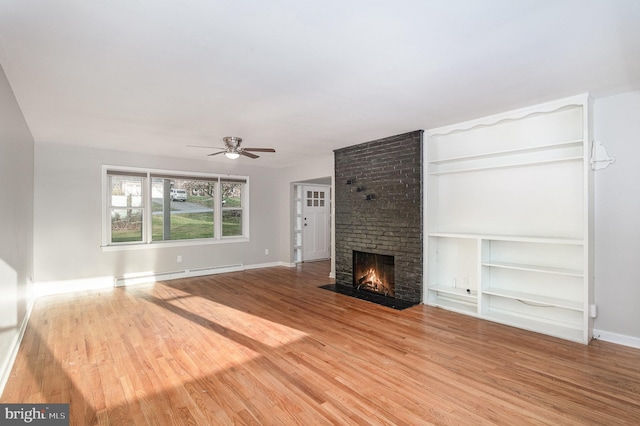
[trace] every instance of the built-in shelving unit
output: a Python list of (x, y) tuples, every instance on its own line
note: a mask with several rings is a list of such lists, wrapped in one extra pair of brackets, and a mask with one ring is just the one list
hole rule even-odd
[(303, 225), (303, 185), (295, 184), (292, 188), (292, 201), (294, 206), (293, 217), (292, 217), (294, 226), (292, 234), (293, 242), (292, 246), (293, 248), (293, 262), (298, 263), (302, 262), (302, 253), (303, 249), (302, 245)]
[(593, 295), (592, 249), (592, 173), (589, 160), (591, 133), (590, 104), (587, 94), (426, 132), (425, 162), (427, 166), (426, 207), (425, 221), (427, 225), (425, 303), (465, 314), (588, 344), (592, 336), (591, 304)]

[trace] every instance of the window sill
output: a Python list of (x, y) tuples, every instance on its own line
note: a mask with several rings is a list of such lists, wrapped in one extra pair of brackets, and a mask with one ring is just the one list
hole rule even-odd
[(222, 244), (245, 243), (250, 241), (250, 238), (246, 237), (241, 237), (235, 238), (212, 239), (202, 240), (181, 240), (146, 243), (132, 243), (128, 244), (126, 243), (114, 245), (106, 245), (100, 246), (103, 252), (138, 250), (142, 250), (177, 247), (192, 246), (215, 245)]

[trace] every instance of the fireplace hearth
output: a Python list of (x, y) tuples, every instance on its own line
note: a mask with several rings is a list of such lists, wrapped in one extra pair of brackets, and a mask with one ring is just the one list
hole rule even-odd
[(358, 290), (354, 287), (349, 287), (333, 284), (328, 284), (326, 285), (320, 286), (320, 288), (344, 295), (350, 296), (362, 300), (397, 310), (403, 310), (409, 308), (418, 304), (419, 302), (406, 301), (399, 299), (368, 291), (362, 291)]
[(320, 287), (325, 289), (395, 309), (402, 310), (408, 308), (417, 304), (419, 302), (399, 300), (395, 296), (395, 267), (394, 256), (358, 251), (354, 250), (352, 258), (353, 270), (352, 268), (353, 286), (346, 286), (331, 284)]

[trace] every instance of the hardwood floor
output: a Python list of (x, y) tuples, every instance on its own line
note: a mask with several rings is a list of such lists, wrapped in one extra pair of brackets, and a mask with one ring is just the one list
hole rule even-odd
[(609, 425), (640, 424), (640, 350), (597, 341), (587, 346), (548, 337), (420, 305), (400, 312), (317, 288), (330, 282), (327, 261), (294, 268), (278, 267), (91, 292), (40, 298), (36, 303), (16, 361), (0, 403), (70, 403), (71, 424), (202, 425), (233, 424), (279, 425), (354, 424), (359, 425), (386, 424), (409, 425), (434, 424), (476, 425), (489, 424)]

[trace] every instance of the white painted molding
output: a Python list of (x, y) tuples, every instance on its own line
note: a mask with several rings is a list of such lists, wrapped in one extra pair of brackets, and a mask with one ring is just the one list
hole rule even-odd
[(640, 349), (640, 338), (601, 330), (593, 329), (593, 335), (595, 340), (600, 340), (621, 345)]
[(159, 272), (152, 271), (130, 274), (120, 277), (107, 276), (82, 279), (42, 282), (34, 283), (33, 297), (36, 298), (45, 296), (62, 294), (93, 290), (109, 290), (115, 287), (148, 283), (176, 279), (209, 275), (246, 270), (281, 266), (288, 267), (295, 267), (295, 263), (279, 262), (270, 262), (261, 264), (245, 265), (239, 264), (188, 269), (179, 271)]
[(115, 287), (125, 286), (139, 284), (153, 283), (159, 281), (163, 281), (183, 278), (187, 278), (208, 275), (223, 273), (240, 271), (244, 269), (243, 264), (236, 264), (234, 265), (230, 265), (207, 267), (190, 269), (178, 271), (160, 272), (151, 271), (132, 274), (128, 274), (124, 276), (114, 278), (113, 283)]
[(295, 267), (295, 263), (283, 262), (271, 262), (269, 263), (258, 264), (250, 265), (245, 265), (244, 268), (245, 270), (254, 269), (265, 268), (281, 266), (288, 267)]
[(0, 396), (2, 396), (5, 387), (8, 380), (26, 330), (35, 300), (36, 299), (31, 299), (28, 305), (27, 311), (18, 331), (14, 336), (9, 346), (9, 350), (5, 359), (0, 360)]
[(432, 129), (425, 130), (425, 137), (431, 137), (435, 135), (444, 135), (456, 131), (465, 131), (473, 129), (480, 126), (494, 125), (504, 121), (518, 120), (534, 114), (541, 114), (553, 112), (571, 106), (585, 106), (590, 104), (591, 97), (589, 93), (577, 95), (549, 102), (532, 106), (471, 120), (464, 122)]
[(114, 277), (95, 277), (93, 278), (43, 282), (35, 282), (33, 285), (33, 297), (36, 298), (53, 295), (72, 293), (82, 291), (106, 289), (111, 289), (114, 285)]

